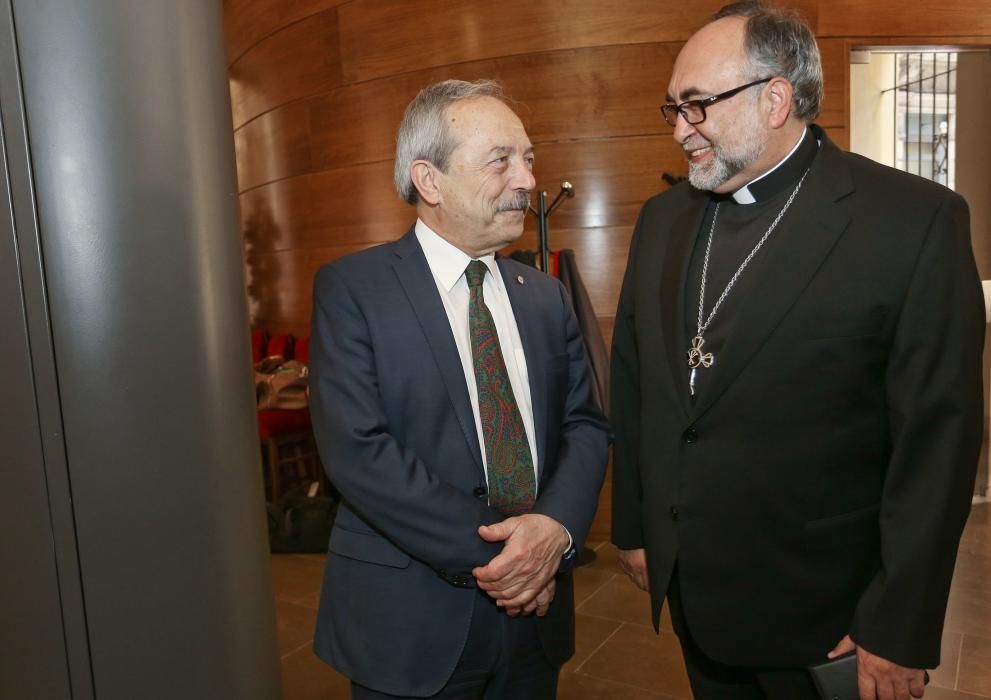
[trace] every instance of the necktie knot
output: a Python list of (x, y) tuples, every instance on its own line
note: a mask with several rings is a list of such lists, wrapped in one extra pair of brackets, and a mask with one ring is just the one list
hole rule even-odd
[(487, 268), (484, 262), (477, 260), (473, 260), (468, 265), (465, 271), (466, 280), (469, 288), (479, 287), (482, 285)]

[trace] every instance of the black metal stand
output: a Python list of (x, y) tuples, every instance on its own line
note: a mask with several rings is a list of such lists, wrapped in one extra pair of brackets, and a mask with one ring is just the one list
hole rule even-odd
[(534, 213), (537, 218), (538, 230), (538, 243), (542, 270), (549, 275), (549, 237), (548, 218), (560, 204), (563, 198), (574, 198), (574, 188), (570, 182), (566, 181), (561, 183), (561, 189), (548, 208), (546, 204), (547, 193), (542, 190), (537, 193), (537, 207), (530, 206), (530, 211)]

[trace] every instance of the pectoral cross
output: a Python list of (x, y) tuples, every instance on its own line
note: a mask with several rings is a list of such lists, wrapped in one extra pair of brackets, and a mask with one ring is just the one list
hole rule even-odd
[(698, 367), (710, 368), (714, 361), (714, 357), (712, 353), (703, 353), (702, 348), (704, 344), (704, 338), (700, 335), (696, 335), (692, 341), (692, 345), (687, 354), (688, 360), (688, 366), (690, 370), (690, 379), (689, 384), (691, 395), (695, 396), (695, 387)]

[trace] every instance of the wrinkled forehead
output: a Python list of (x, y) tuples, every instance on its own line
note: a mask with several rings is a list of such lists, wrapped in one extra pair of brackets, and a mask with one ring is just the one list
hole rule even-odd
[(668, 87), (667, 99), (676, 102), (714, 95), (739, 85), (747, 74), (747, 61), (744, 46), (744, 17), (728, 17), (707, 25), (690, 38), (678, 55)]
[(496, 98), (486, 96), (459, 101), (448, 107), (445, 116), (452, 134), (460, 145), (474, 144), (479, 145), (496, 145), (529, 148), (530, 144), (522, 122), (512, 109)]

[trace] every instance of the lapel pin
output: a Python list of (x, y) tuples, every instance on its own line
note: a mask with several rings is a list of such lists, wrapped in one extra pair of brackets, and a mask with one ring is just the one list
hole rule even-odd
[(517, 279), (517, 282), (521, 285), (523, 285), (525, 281), (524, 282), (524, 278), (522, 275), (518, 275), (516, 279)]

